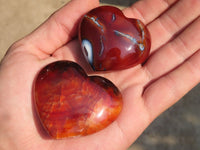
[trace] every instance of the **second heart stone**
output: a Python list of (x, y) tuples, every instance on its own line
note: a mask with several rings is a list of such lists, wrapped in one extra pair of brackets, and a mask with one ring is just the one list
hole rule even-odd
[(151, 44), (150, 39), (150, 35), (147, 29), (141, 21), (137, 19), (126, 18), (122, 12), (122, 11), (117, 8), (109, 6), (102, 6), (92, 10), (85, 15), (82, 20), (79, 27), (79, 38), (82, 48), (82, 50), (87, 60), (95, 72), (96, 71), (119, 70), (129, 68), (144, 62), (147, 58), (149, 54)]

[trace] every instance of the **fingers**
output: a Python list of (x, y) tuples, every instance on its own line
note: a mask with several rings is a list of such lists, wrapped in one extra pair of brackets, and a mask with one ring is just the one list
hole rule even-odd
[(194, 53), (199, 49), (200, 49), (200, 16), (198, 19), (193, 22), (190, 26), (172, 41), (170, 42), (152, 55), (150, 57), (146, 64), (143, 66), (145, 70), (148, 74), (150, 80), (154, 80), (159, 77), (162, 76), (167, 73), (174, 69), (179, 65), (189, 58)]
[(137, 18), (141, 20), (146, 24), (148, 24), (148, 28), (150, 32), (152, 40), (151, 52), (155, 51), (156, 49), (160, 47), (167, 42), (172, 38), (186, 26), (190, 23), (197, 17), (199, 16), (200, 12), (200, 1), (198, 0), (189, 0), (191, 1), (185, 0), (156, 0), (152, 1), (148, 0), (141, 0), (135, 4), (131, 7), (124, 9), (124, 14), (128, 17), (133, 18)]
[(176, 102), (185, 94), (190, 90), (197, 84), (200, 82), (200, 50), (199, 50), (190, 58), (184, 63), (175, 70), (164, 76), (155, 82), (150, 85), (144, 92), (143, 96), (145, 101), (145, 104), (147, 109), (150, 114), (152, 120), (165, 110), (175, 103)]
[(152, 120), (165, 110), (176, 102), (200, 81), (200, 42), (200, 17), (199, 19), (200, 11), (200, 1), (194, 0), (188, 1), (184, 0), (180, 0), (170, 8), (167, 11), (154, 21), (148, 25), (152, 38), (152, 54), (146, 64), (143, 66), (148, 75), (149, 79), (148, 83), (143, 95), (145, 101), (145, 105), (150, 114)]
[(23, 41), (30, 45), (30, 43), (32, 48), (31, 50), (37, 55), (41, 55), (41, 52), (47, 54), (47, 55), (51, 54), (57, 49), (68, 42), (72, 37), (76, 35), (78, 23), (82, 15), (84, 14), (91, 9), (95, 7), (99, 4), (98, 0), (83, 0), (85, 1), (79, 0), (72, 0), (66, 5), (62, 8), (53, 14), (48, 20), (32, 33), (26, 37)]
[(180, 0), (175, 4), (162, 15), (151, 23), (151, 24), (148, 25), (148, 28), (151, 34), (152, 42), (151, 52), (155, 51), (156, 49), (160, 47), (167, 42), (172, 38), (186, 26), (191, 23), (194, 19), (198, 17), (200, 13), (200, 1), (198, 0)]
[(146, 24), (150, 23), (152, 21), (159, 16), (174, 3), (178, 0), (141, 0), (139, 1), (130, 7), (127, 8), (123, 10), (124, 14), (128, 17), (131, 18), (137, 18), (144, 22)]

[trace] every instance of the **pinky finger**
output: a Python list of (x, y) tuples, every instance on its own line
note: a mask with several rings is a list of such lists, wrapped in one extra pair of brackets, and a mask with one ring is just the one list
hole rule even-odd
[(145, 105), (150, 115), (151, 120), (155, 119), (156, 117), (175, 103), (188, 92), (195, 86), (200, 82), (200, 50), (197, 52), (181, 65), (177, 68), (171, 72), (162, 77), (148, 86), (145, 90), (143, 96), (145, 104)]

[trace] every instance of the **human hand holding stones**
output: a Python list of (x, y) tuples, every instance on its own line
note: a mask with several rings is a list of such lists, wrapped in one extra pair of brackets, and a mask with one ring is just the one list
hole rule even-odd
[[(128, 148), (158, 115), (175, 103), (198, 83), (200, 79), (200, 41), (200, 22), (199, 18), (200, 10), (200, 2), (196, 0), (181, 0), (161, 1), (141, 0), (129, 8), (123, 9), (123, 14), (128, 18), (135, 18), (134, 25), (133, 32), (127, 31), (129, 27), (120, 26), (119, 16), (118, 9), (108, 15), (92, 16), (87, 13), (99, 5), (98, 0), (72, 0), (65, 6), (52, 15), (49, 19), (33, 32), (12, 45), (3, 59), (0, 68), (0, 122), (1, 136), (0, 145), (5, 149), (59, 149), (81, 149), (85, 147), (89, 149), (120, 150)], [(91, 32), (87, 31), (87, 25), (96, 28), (96, 36)], [(86, 24), (79, 27), (80, 23)], [(111, 45), (117, 45), (114, 49)], [(106, 24), (101, 20), (105, 19)], [(63, 140), (54, 140), (58, 138)]]

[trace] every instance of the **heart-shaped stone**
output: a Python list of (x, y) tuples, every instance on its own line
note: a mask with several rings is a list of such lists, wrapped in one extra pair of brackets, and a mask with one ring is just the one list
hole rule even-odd
[(79, 30), (79, 40), (81, 44), (82, 50), (88, 62), (89, 62), (93, 69), (97, 71), (114, 70), (126, 69), (144, 62), (147, 58), (149, 54), (151, 42), (150, 41), (150, 35), (148, 30), (140, 20), (127, 18), (124, 16), (121, 10), (115, 7), (109, 6), (102, 6), (94, 9), (89, 12), (85, 15), (80, 23)]
[(108, 80), (102, 77), (98, 76), (91, 76), (89, 77), (79, 65), (75, 63), (67, 61), (58, 61), (48, 65), (41, 70), (37, 76), (34, 85), (34, 98), (36, 106), (36, 109), (42, 124), (50, 136), (57, 139), (68, 137), (86, 135), (94, 133), (106, 127), (115, 120), (118, 116), (122, 108), (122, 96), (120, 92), (115, 85)]

